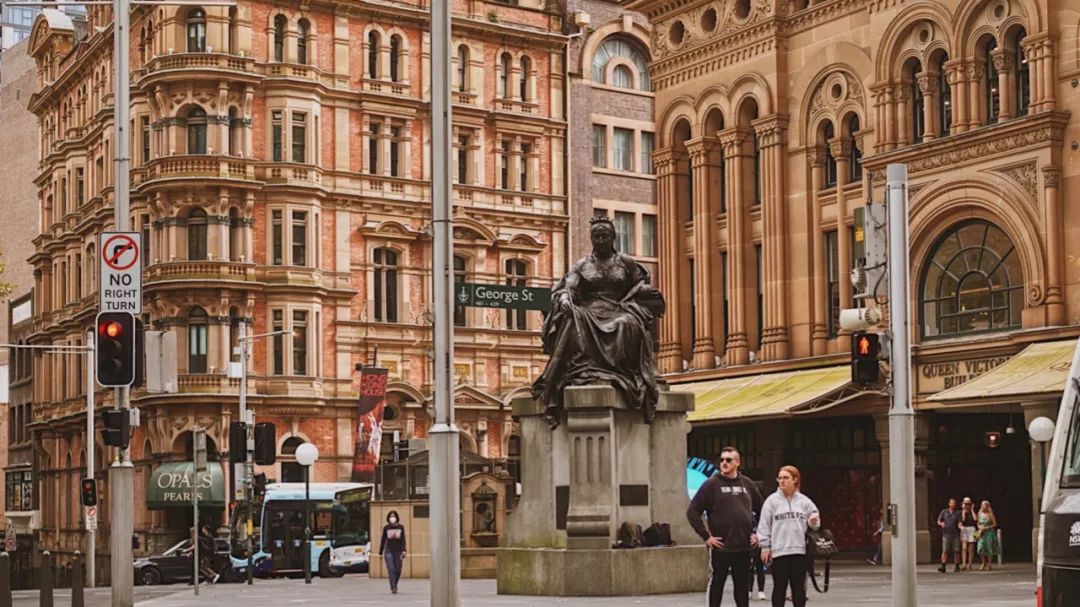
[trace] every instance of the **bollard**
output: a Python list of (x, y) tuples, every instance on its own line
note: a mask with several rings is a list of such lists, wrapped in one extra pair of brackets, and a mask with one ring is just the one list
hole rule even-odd
[(40, 578), (39, 607), (53, 607), (53, 567), (52, 556), (49, 551), (42, 552), (42, 563), (40, 571)]
[(71, 590), (72, 596), (71, 603), (71, 607), (84, 607), (84, 580), (83, 561), (81, 552), (75, 551), (72, 563), (71, 572)]
[(12, 607), (12, 597), (10, 571), (10, 561), (9, 554), (5, 551), (0, 554), (0, 607)]

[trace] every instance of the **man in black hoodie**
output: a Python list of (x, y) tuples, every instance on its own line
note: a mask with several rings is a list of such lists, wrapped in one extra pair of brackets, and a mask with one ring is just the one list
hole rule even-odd
[(755, 482), (739, 473), (740, 455), (736, 448), (728, 446), (721, 451), (720, 471), (705, 481), (691, 501), (687, 513), (688, 521), (709, 547), (711, 572), (707, 593), (708, 607), (720, 607), (729, 569), (733, 578), (736, 607), (749, 607), (750, 558), (752, 549), (758, 544), (753, 525), (755, 514), (760, 514), (763, 500)]

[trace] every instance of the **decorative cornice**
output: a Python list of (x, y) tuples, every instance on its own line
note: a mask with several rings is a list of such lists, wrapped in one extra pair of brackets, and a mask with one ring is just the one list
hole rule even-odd
[(993, 172), (1003, 176), (1021, 187), (1028, 196), (1031, 201), (1037, 200), (1038, 173), (1037, 168), (1037, 163), (1034, 159), (1020, 163), (993, 169)]

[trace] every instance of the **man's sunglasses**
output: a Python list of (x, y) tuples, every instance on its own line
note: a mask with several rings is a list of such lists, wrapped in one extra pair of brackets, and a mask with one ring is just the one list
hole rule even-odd
[(738, 461), (737, 458), (725, 457), (721, 458), (720, 457), (720, 461), (724, 463), (732, 463)]

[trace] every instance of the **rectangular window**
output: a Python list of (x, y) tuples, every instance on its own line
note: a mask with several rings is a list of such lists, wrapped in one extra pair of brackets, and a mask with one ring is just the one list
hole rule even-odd
[[(188, 373), (207, 373), (207, 334), (208, 326), (205, 324), (189, 324), (188, 346), (189, 352)], [(201, 320), (206, 321), (205, 317)]]
[(150, 255), (147, 253), (152, 250), (150, 242), (151, 232), (151, 224), (150, 215), (145, 214), (140, 216), (140, 223), (142, 238), (143, 255), (141, 255), (143, 268), (146, 268), (149, 264)]
[(85, 169), (79, 166), (76, 170), (76, 203), (77, 207), (81, 207), (85, 201)]
[(368, 172), (371, 174), (378, 174), (378, 170), (379, 164), (378, 160), (379, 156), (380, 135), (380, 125), (375, 123), (370, 124), (368, 147)]
[(379, 248), (373, 252), (374, 270), (374, 316), (376, 321), (385, 322), (398, 322), (398, 253), (390, 249)]
[(294, 112), (292, 115), (291, 145), (292, 149), (292, 161), (295, 163), (302, 163), (306, 162), (306, 136), (307, 114)]
[(629, 129), (615, 128), (613, 131), (613, 167), (620, 170), (633, 171), (633, 131)]
[(530, 156), (532, 153), (532, 144), (526, 143), (521, 143), (520, 172), (519, 191), (530, 191), (529, 166), (531, 161)]
[(654, 170), (652, 158), (652, 154), (654, 149), (654, 134), (649, 132), (641, 132), (641, 145), (639, 162), (640, 164), (640, 172), (647, 174), (654, 174)]
[(722, 283), (722, 318), (723, 328), (722, 343), (718, 345), (717, 350), (726, 349), (728, 335), (729, 291), (730, 293), (728, 262), (728, 255), (726, 251), (720, 253), (720, 264), (722, 276), (721, 285)]
[(655, 215), (645, 214), (642, 217), (642, 248), (641, 255), (647, 257), (656, 257), (656, 241), (657, 219)]
[(293, 364), (292, 375), (307, 375), (308, 328), (307, 323), (308, 315), (307, 311), (293, 311), (292, 320)]
[(606, 138), (606, 127), (603, 125), (593, 125), (592, 143), (593, 149), (593, 166), (600, 168), (606, 167), (606, 155), (607, 151)]
[(614, 222), (617, 236), (617, 242), (616, 244), (618, 251), (630, 255), (634, 255), (634, 213), (615, 212)]
[[(284, 335), (279, 333), (273, 336), (273, 375), (284, 375)], [(272, 310), (272, 332), (284, 331), (283, 314), (283, 310)]]
[(272, 161), (279, 162), (283, 160), (283, 143), (282, 138), (283, 134), (282, 115), (282, 111), (273, 111), (271, 120), (272, 128)]
[[(458, 256), (453, 256), (454, 286), (455, 290), (462, 289), (467, 278), (466, 271), (466, 262), (465, 258)], [(467, 319), (466, 306), (456, 302), (454, 310), (454, 325), (460, 327), (466, 326)]]
[(283, 266), (283, 212), (280, 210), (272, 210), (271, 232), (272, 246), (272, 265)]
[(695, 259), (691, 258), (687, 260), (688, 265), (689, 287), (689, 308), (690, 340), (692, 344), (697, 334), (697, 321), (696, 317), (697, 299), (696, 295), (698, 286), (696, 280)]
[(151, 133), (150, 120), (148, 116), (141, 116), (141, 133), (142, 163), (145, 164), (149, 162), (151, 158)]
[(297, 266), (302, 266), (306, 265), (306, 249), (307, 243), (308, 215), (306, 211), (292, 211), (292, 218), (291, 230), (292, 240), (292, 265)]
[(510, 188), (509, 178), (510, 176), (510, 152), (510, 142), (504, 139), (500, 144), (500, 148), (501, 152), (500, 157), (501, 166), (500, 187), (505, 190)]
[(401, 144), (400, 140), (401, 136), (401, 127), (396, 126), (391, 128), (390, 157), (390, 175), (396, 177), (400, 177), (400, 160), (399, 156)]
[(77, 300), (82, 298), (83, 292), (82, 254), (76, 254), (74, 264), (74, 277), (75, 299)]
[(470, 137), (467, 135), (460, 135), (458, 140), (456, 176), (457, 176), (457, 182), (462, 184), (467, 183)]
[(836, 231), (830, 231), (825, 233), (827, 280), (826, 302), (824, 302), (827, 307), (828, 336), (832, 338), (837, 336), (839, 331), (840, 297), (838, 243)]
[[(527, 285), (527, 266), (525, 261), (514, 259), (510, 259), (505, 261), (505, 271), (507, 275), (506, 281), (506, 285), (523, 287)], [(506, 309), (506, 328), (510, 330), (527, 330), (527, 314), (524, 308), (518, 309)]]
[(754, 245), (755, 257), (756, 304), (756, 312), (757, 348), (761, 347), (763, 332), (763, 253), (761, 244)]

